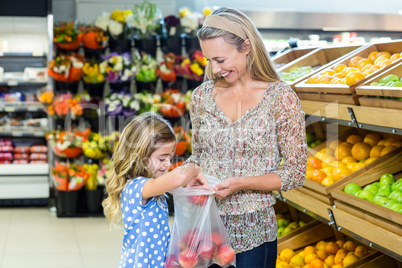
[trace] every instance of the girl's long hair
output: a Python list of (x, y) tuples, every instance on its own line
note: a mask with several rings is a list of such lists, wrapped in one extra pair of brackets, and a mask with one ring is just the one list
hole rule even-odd
[(112, 226), (116, 226), (121, 219), (120, 200), (121, 193), (127, 183), (128, 180), (141, 176), (148, 178), (153, 178), (153, 171), (148, 168), (148, 160), (152, 153), (163, 145), (163, 144), (176, 141), (176, 137), (172, 128), (168, 122), (160, 116), (155, 113), (147, 112), (135, 117), (123, 130), (118, 143), (113, 153), (112, 160), (113, 163), (111, 173), (106, 180), (105, 183), (108, 196), (102, 203), (104, 209), (104, 213)]
[[(214, 10), (211, 14), (223, 17), (234, 22), (237, 27), (241, 27), (246, 34), (251, 44), (251, 50), (247, 58), (247, 70), (251, 79), (258, 81), (272, 82), (280, 80), (275, 68), (272, 63), (261, 37), (253, 22), (243, 13), (237, 10), (224, 7)], [(247, 48), (243, 45), (245, 40), (236, 35), (224, 30), (212, 27), (203, 27), (198, 31), (197, 35), (200, 40), (205, 40), (223, 36), (226, 42), (235, 46), (239, 52)], [(221, 78), (218, 74), (214, 74), (209, 63), (208, 63), (205, 71), (207, 78), (214, 80)]]

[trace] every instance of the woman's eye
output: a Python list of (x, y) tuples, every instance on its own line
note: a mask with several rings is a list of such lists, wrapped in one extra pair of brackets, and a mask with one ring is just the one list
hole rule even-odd
[(223, 60), (217, 60), (218, 63), (223, 63), (225, 61)]

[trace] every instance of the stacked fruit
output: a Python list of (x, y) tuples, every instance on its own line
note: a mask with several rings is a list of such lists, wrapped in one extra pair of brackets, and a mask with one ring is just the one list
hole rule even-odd
[(278, 237), (280, 237), (289, 233), (296, 229), (305, 225), (306, 223), (303, 221), (292, 221), (284, 216), (284, 215), (278, 213), (276, 216), (278, 227)]
[(396, 60), (400, 58), (402, 53), (396, 53), (392, 54), (386, 51), (378, 52), (380, 51), (373, 51), (365, 58), (360, 56), (356, 56), (350, 59), (350, 61), (346, 64), (339, 64), (331, 68), (325, 70), (321, 73), (317, 75), (311, 77), (306, 80), (306, 83), (319, 84), (341, 84), (352, 85), (360, 81), (369, 75), (387, 66)]
[(382, 156), (402, 146), (402, 143), (401, 139), (395, 138), (390, 138), (384, 139), (379, 133), (369, 133), (365, 137), (355, 134), (349, 135), (345, 141), (337, 139), (331, 142), (328, 147), (323, 149), (307, 159), (307, 167), (306, 178), (328, 186), (370, 163)]
[(315, 147), (316, 146), (322, 143), (322, 140), (321, 140), (312, 134), (310, 133), (306, 133), (306, 138), (308, 149), (308, 150)]
[(280, 77), (283, 81), (294, 81), (300, 78), (313, 71), (313, 69), (311, 66), (307, 66), (299, 67), (295, 66), (290, 69), (289, 68), (289, 72), (281, 72), (279, 73)]
[(284, 249), (278, 254), (277, 259), (276, 268), (288, 268), (292, 267), (311, 268), (322, 268), (326, 267), (335, 268), (340, 268), (347, 267), (355, 263), (360, 259), (368, 255), (370, 252), (367, 248), (361, 245), (358, 245), (352, 241), (348, 240), (326, 241), (321, 240), (315, 245), (311, 245), (304, 248), (304, 249), (297, 253), (288, 248)]
[(377, 86), (396, 87), (402, 87), (402, 77), (400, 77), (394, 74), (391, 74), (381, 78), (378, 82), (373, 82), (369, 85), (372, 86)]
[(350, 183), (345, 186), (344, 192), (387, 208), (393, 210), (397, 212), (402, 213), (402, 178), (396, 181), (394, 176), (391, 174), (385, 174), (381, 176), (379, 181), (367, 185), (362, 189), (357, 183)]

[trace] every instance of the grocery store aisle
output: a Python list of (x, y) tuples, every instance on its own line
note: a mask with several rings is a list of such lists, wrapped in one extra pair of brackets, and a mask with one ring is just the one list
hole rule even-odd
[(20, 268), (24, 267), (37, 268), (110, 268), (117, 267), (120, 258), (123, 229), (110, 231), (106, 218), (102, 217), (74, 218), (57, 218), (56, 214), (49, 212), (48, 208), (44, 207), (42, 208), (0, 208), (0, 268)]

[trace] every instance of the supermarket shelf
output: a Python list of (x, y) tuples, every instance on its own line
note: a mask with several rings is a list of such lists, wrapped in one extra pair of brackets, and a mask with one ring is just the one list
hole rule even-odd
[(0, 136), (18, 137), (45, 137), (45, 133), (42, 131), (34, 131), (30, 132), (26, 131), (1, 131), (0, 129)]
[(22, 87), (20, 86), (27, 87), (43, 87), (47, 85), (49, 83), (47, 82), (34, 82), (26, 81), (28, 82), (14, 80), (10, 80), (8, 81), (2, 81), (0, 82), (0, 86), (17, 87), (17, 86)]
[(9, 164), (5, 165), (0, 165), (0, 176), (7, 175), (20, 175), (18, 176), (25, 175), (44, 175), (49, 174), (49, 164)]
[(21, 112), (26, 111), (31, 112), (44, 111), (44, 108), (42, 104), (38, 102), (19, 102), (15, 103), (1, 103), (0, 112)]

